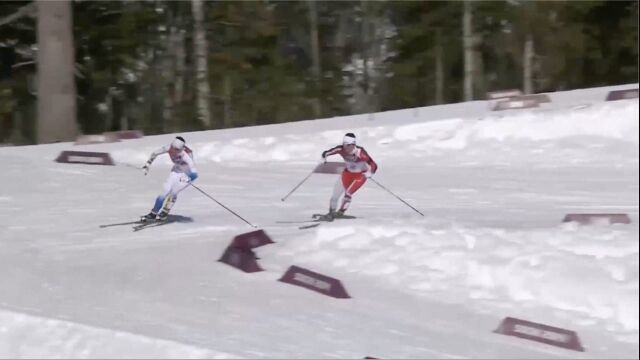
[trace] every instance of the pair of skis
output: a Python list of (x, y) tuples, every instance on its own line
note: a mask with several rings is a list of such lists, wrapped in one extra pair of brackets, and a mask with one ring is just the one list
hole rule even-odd
[(153, 227), (164, 225), (171, 223), (171, 221), (167, 220), (158, 220), (156, 219), (154, 220), (140, 221), (142, 220), (135, 221), (116, 223), (110, 224), (100, 225), (100, 228), (103, 228), (117, 226), (131, 225), (134, 232), (140, 231), (140, 230), (148, 228)]
[(277, 223), (292, 224), (305, 224), (307, 225), (302, 225), (297, 228), (300, 229), (305, 229), (314, 228), (320, 225), (324, 222), (331, 222), (335, 220), (342, 219), (355, 219), (355, 216), (345, 215), (334, 217), (329, 217), (328, 214), (313, 214), (311, 220), (295, 221), (280, 221)]
[[(299, 229), (307, 229), (316, 227), (325, 222), (330, 222), (341, 219), (355, 219), (355, 216), (345, 215), (334, 217), (330, 217), (326, 214), (313, 214), (311, 220), (295, 221), (280, 221), (277, 223), (292, 224), (307, 224), (299, 226)], [(108, 224), (100, 225), (99, 228), (104, 228), (118, 226), (132, 225), (132, 230), (135, 232), (152, 227), (162, 226), (173, 222), (169, 220), (155, 220), (140, 221), (142, 220)]]

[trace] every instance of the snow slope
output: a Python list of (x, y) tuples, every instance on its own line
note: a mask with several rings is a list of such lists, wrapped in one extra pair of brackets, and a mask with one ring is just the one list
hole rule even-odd
[[(168, 142), (174, 135), (153, 136), (110, 144), (76, 146), (66, 143), (36, 146), (0, 148), (0, 160), (4, 166), (0, 195), (0, 357), (181, 358), (475, 358), (638, 358), (638, 99), (603, 103), (609, 87), (551, 94), (553, 102), (535, 110), (490, 112), (485, 101), (303, 122), (182, 134), (195, 152), (200, 174), (197, 186), (268, 233), (276, 243), (257, 249), (264, 272), (246, 274), (216, 261), (234, 236), (253, 229), (192, 188), (181, 194), (173, 212), (193, 221), (134, 232), (127, 226), (100, 229), (97, 225), (127, 221), (147, 212), (170, 168), (167, 157), (158, 158), (146, 177), (129, 165), (142, 165), (152, 150)], [(350, 212), (358, 219), (342, 220), (305, 230), (281, 221), (303, 221), (313, 213), (326, 211), (335, 176), (315, 174), (284, 202), (279, 200), (316, 165), (321, 151), (338, 143), (346, 131), (352, 131), (381, 167), (375, 179), (424, 213), (422, 217), (370, 181), (355, 195)], [(506, 315), (578, 331), (586, 351), (581, 353), (492, 333)], [(341, 279), (353, 299), (338, 300), (276, 281), (291, 264)], [(63, 150), (108, 151), (120, 165), (111, 167), (60, 164), (52, 161)], [(563, 215), (572, 212), (625, 212), (633, 218), (630, 225), (560, 223)]]

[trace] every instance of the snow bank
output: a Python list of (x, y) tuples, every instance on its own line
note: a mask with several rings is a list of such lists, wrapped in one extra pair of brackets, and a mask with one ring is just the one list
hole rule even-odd
[(555, 140), (580, 136), (592, 136), (638, 143), (638, 119), (639, 113), (637, 100), (629, 100), (624, 103), (604, 103), (575, 109), (550, 110), (543, 112), (518, 112), (502, 115), (498, 113), (477, 121), (459, 119), (455, 119), (413, 124), (397, 127), (393, 133), (393, 138), (399, 142), (415, 142), (420, 141), (422, 146), (459, 149), (467, 147), (478, 141), (491, 141), (524, 140), (538, 141)]
[(340, 268), (345, 272), (356, 274), (361, 281), (381, 281), (394, 286), (400, 291), (410, 291), (452, 302), (465, 302), (481, 311), (496, 312), (507, 309), (521, 310), (536, 308), (565, 310), (585, 319), (604, 322), (607, 329), (638, 334), (638, 227), (597, 226), (583, 227), (566, 224), (551, 229), (529, 230), (513, 230), (452, 226), (381, 226), (374, 223), (362, 223), (355, 226), (341, 226), (334, 224), (318, 228), (312, 242), (290, 242), (288, 252), (300, 266), (313, 263), (313, 267)]
[[(457, 118), (446, 120), (420, 122), (404, 125), (395, 125), (391, 122), (377, 122), (377, 126), (349, 129), (346, 123), (345, 128), (356, 133), (361, 144), (374, 154), (387, 153), (391, 154), (419, 152), (426, 156), (425, 149), (453, 150), (483, 148), (488, 142), (500, 147), (503, 142), (508, 142), (508, 149), (529, 147), (528, 141), (554, 141), (579, 137), (595, 137), (605, 140), (630, 142), (637, 145), (639, 141), (638, 128), (638, 99), (610, 103), (600, 103), (577, 108), (501, 113), (494, 113), (482, 119), (474, 118)], [(203, 162), (227, 163), (234, 161), (251, 162), (318, 161), (321, 151), (339, 143), (345, 130), (327, 130), (305, 135), (283, 133), (283, 136), (244, 137), (239, 130), (237, 138), (218, 141), (193, 140), (189, 145), (196, 150), (196, 161)], [(141, 152), (119, 146), (111, 153), (117, 161), (136, 161), (143, 164), (151, 152), (162, 144), (157, 142)], [(169, 161), (165, 156), (157, 161), (168, 165)], [(592, 141), (586, 140), (586, 146), (590, 146)]]
[(126, 358), (238, 358), (238, 356), (182, 344), (176, 342), (157, 339), (119, 331), (97, 328), (59, 320), (44, 318), (0, 310), (0, 358), (118, 358), (126, 354)]

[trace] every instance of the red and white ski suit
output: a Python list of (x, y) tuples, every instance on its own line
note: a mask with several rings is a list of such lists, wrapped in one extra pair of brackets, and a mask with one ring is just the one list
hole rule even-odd
[(339, 200), (344, 192), (344, 196), (339, 211), (346, 211), (350, 205), (353, 194), (365, 183), (368, 178), (363, 175), (367, 172), (374, 173), (379, 169), (376, 163), (363, 147), (357, 146), (350, 154), (344, 145), (339, 145), (321, 153), (323, 158), (325, 158), (331, 155), (338, 155), (342, 156), (345, 162), (345, 168), (335, 185), (332, 196), (330, 200), (330, 211), (335, 211)]

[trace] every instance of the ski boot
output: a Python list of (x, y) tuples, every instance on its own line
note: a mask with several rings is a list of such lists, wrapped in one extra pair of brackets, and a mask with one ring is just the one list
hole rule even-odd
[(167, 221), (169, 212), (177, 199), (177, 195), (170, 194), (165, 201), (163, 206), (160, 212), (158, 213), (157, 220), (162, 222)]
[(142, 222), (147, 222), (152, 221), (156, 219), (157, 214), (152, 211), (146, 215), (142, 216), (140, 220)]
[(322, 215), (318, 217), (317, 218), (318, 221), (328, 221), (330, 222), (334, 220), (336, 213), (334, 210), (330, 210), (329, 213)]
[(157, 220), (160, 221), (167, 221), (168, 217), (168, 212), (167, 212), (163, 210), (157, 216)]

